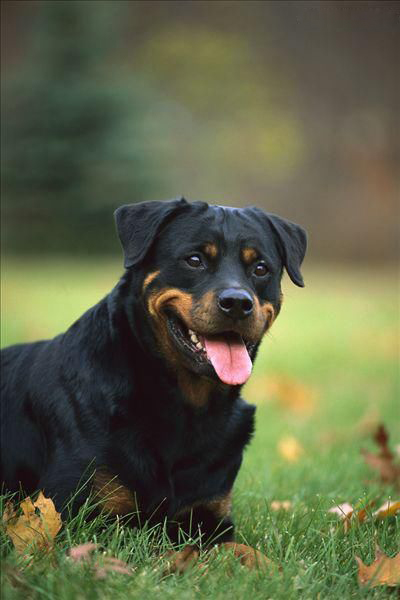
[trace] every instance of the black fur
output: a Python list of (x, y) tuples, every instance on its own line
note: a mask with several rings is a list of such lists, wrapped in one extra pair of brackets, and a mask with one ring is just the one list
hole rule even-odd
[[(183, 508), (193, 507), (191, 522), (193, 529), (200, 523), (207, 538), (219, 527), (225, 541), (233, 538), (233, 525), (228, 513), (222, 520), (208, 510), (206, 502), (229, 494), (241, 464), (243, 450), (253, 433), (255, 408), (240, 399), (240, 386), (215, 384), (205, 404), (198, 406), (188, 401), (180, 387), (176, 370), (160, 348), (148, 310), (143, 284), (148, 273), (160, 271), (159, 278), (147, 287), (174, 287), (200, 299), (206, 291), (239, 284), (262, 302), (271, 302), (277, 315), (280, 308), (280, 280), (284, 266), (296, 285), (303, 285), (299, 268), (305, 252), (305, 233), (300, 227), (257, 209), (228, 209), (180, 200), (161, 203), (147, 203), (122, 207), (116, 211), (117, 227), (124, 250), (126, 271), (114, 289), (62, 334), (51, 340), (13, 346), (2, 350), (1, 458), (2, 478), (7, 489), (15, 491), (21, 487), (29, 494), (41, 488), (61, 510), (82, 481), (99, 468), (104, 468), (125, 487), (135, 492), (139, 502), (141, 520), (169, 518), (172, 522)], [(239, 258), (240, 246), (250, 242), (258, 247), (268, 266), (268, 276), (259, 282)], [(183, 260), (203, 243), (212, 241), (221, 249), (219, 258), (200, 272), (190, 268)], [(85, 488), (77, 498), (76, 507), (84, 500), (89, 490)], [(187, 512), (180, 524), (188, 526)], [(202, 376), (193, 371), (193, 378)]]

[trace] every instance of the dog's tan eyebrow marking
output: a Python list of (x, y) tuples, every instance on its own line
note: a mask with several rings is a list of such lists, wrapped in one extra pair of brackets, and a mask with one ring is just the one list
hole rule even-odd
[(257, 259), (259, 255), (256, 249), (251, 247), (243, 247), (241, 251), (241, 257), (244, 263), (248, 265), (252, 263)]
[(214, 243), (208, 243), (203, 246), (203, 251), (210, 259), (214, 259), (217, 257), (218, 253), (218, 249), (216, 244)]
[(143, 282), (142, 291), (144, 292), (145, 290), (152, 281), (160, 274), (160, 270), (157, 271), (153, 272), (152, 272), (148, 274), (145, 278)]

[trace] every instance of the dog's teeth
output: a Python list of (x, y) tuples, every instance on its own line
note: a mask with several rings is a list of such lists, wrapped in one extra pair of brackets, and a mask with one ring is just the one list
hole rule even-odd
[(202, 346), (201, 342), (197, 342), (199, 343), (196, 343), (196, 348), (200, 350), (203, 349), (203, 344)]
[(190, 337), (192, 342), (196, 344), (197, 343), (199, 342), (197, 335), (195, 333), (191, 333)]
[(194, 334), (196, 333), (192, 330), (190, 328), (189, 330), (188, 328), (188, 332), (190, 336)]

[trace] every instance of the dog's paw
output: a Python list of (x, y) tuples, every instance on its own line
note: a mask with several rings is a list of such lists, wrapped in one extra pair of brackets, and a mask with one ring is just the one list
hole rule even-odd
[(197, 561), (199, 557), (199, 551), (195, 546), (191, 545), (187, 545), (180, 551), (176, 552), (172, 550), (165, 555), (166, 561), (166, 565), (164, 569), (164, 574), (167, 575), (175, 573), (181, 573), (185, 572), (188, 568), (192, 567)]
[(233, 542), (225, 542), (214, 547), (210, 552), (223, 552), (227, 554), (232, 554), (239, 559), (242, 565), (250, 569), (259, 569), (265, 571), (273, 571), (275, 566), (273, 562), (265, 555), (259, 551), (247, 545)]

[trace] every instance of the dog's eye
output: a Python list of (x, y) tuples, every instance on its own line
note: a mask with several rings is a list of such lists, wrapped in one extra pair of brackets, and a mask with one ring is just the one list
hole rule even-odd
[(186, 261), (188, 265), (194, 268), (197, 268), (203, 266), (203, 264), (201, 258), (198, 254), (194, 254), (186, 258)]
[(255, 266), (254, 270), (254, 274), (259, 277), (265, 276), (268, 272), (268, 270), (266, 265), (264, 262), (260, 262)]

